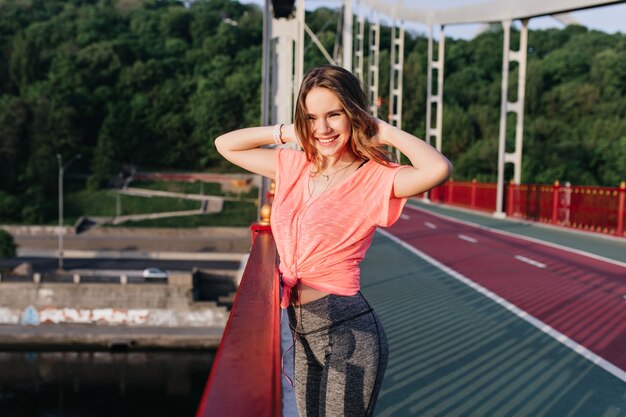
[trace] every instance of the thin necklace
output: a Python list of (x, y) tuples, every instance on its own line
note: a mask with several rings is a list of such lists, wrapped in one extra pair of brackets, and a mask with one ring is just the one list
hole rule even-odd
[(342, 171), (347, 169), (348, 168), (353, 165), (356, 160), (356, 157), (351, 163), (338, 170), (334, 172), (329, 174), (319, 173), (326, 181), (329, 181), (331, 174), (333, 177), (337, 174)]
[[(314, 175), (310, 174), (309, 180), (307, 182), (307, 188), (309, 195), (309, 200), (313, 197), (313, 193), (314, 193), (317, 187), (317, 181), (314, 180), (313, 179)], [(318, 197), (325, 193), (330, 186), (334, 180), (336, 173), (334, 174), (330, 180), (325, 183), (326, 185), (322, 191), (318, 196)], [(311, 190), (310, 183), (312, 179), (314, 182), (314, 185), (313, 190)]]

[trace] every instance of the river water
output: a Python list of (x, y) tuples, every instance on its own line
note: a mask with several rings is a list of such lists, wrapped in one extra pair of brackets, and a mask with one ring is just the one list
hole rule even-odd
[(193, 417), (205, 386), (215, 351), (183, 351), (167, 352), (159, 351), (114, 353), (110, 352), (76, 351), (54, 352), (14, 352), (0, 351), (0, 417)]

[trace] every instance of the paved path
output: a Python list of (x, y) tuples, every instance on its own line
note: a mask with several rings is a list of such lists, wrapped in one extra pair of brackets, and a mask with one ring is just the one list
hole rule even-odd
[[(510, 222), (439, 207), (426, 207), (435, 212), (458, 217), (495, 228), (591, 252), (591, 257), (547, 246), (537, 258), (539, 244), (445, 220), (407, 207), (401, 221), (384, 234), (378, 233), (362, 266), (362, 289), (382, 318), (390, 342), (391, 356), (376, 415), (380, 416), (503, 417), (566, 417), (626, 416), (626, 381), (622, 376), (626, 346), (623, 328), (626, 300), (618, 299), (626, 280), (622, 264), (626, 242), (530, 225), (522, 222)], [(564, 339), (541, 324), (550, 318), (570, 335)], [(549, 266), (544, 269), (516, 258), (515, 254)], [(486, 285), (502, 294), (499, 299), (488, 296), (492, 291), (481, 291)], [(463, 269), (472, 278), (464, 281), (457, 269)], [(580, 341), (573, 345), (563, 342), (575, 338)], [(517, 251), (511, 256), (501, 245)], [(616, 261), (601, 261), (596, 257), (605, 257)], [(576, 352), (576, 345), (585, 348)]]
[(456, 219), (469, 222), (504, 232), (530, 237), (584, 251), (623, 262), (626, 262), (626, 238), (618, 238), (605, 235), (580, 231), (573, 229), (526, 221), (493, 218), (490, 214), (449, 207), (444, 205), (426, 204), (422, 203), (418, 200), (412, 200), (409, 205), (426, 209), (432, 213), (444, 216), (450, 216)]
[(497, 301), (520, 314), (527, 313), (540, 321), (537, 325), (541, 327), (548, 325), (552, 327), (549, 331), (556, 337), (568, 336), (570, 345), (578, 350), (587, 349), (591, 359), (598, 361), (592, 352), (622, 369), (621, 376), (626, 382), (626, 357), (623, 353), (626, 342), (626, 264), (621, 262), (561, 246), (557, 247), (509, 233), (503, 234), (498, 230), (482, 228), (433, 215), (428, 210), (408, 208), (404, 213), (404, 217), (389, 230), (391, 234), (451, 269), (452, 273), (459, 273), (459, 279)]

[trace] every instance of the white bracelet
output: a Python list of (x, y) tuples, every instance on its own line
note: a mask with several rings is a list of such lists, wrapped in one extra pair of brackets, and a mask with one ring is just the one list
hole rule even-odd
[(275, 144), (280, 145), (285, 144), (285, 143), (282, 139), (282, 126), (285, 124), (275, 124), (273, 128), (273, 135), (272, 133), (273, 140)]

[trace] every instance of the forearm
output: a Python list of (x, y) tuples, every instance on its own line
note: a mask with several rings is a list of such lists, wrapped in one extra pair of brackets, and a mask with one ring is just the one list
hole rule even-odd
[[(266, 145), (270, 145), (275, 143), (273, 136), (273, 126), (264, 126), (241, 129), (224, 134), (215, 139), (215, 145), (218, 151), (225, 159), (238, 166), (252, 172), (271, 178), (275, 178), (275, 166), (274, 157), (276, 150), (263, 147)], [(293, 125), (283, 125), (281, 138), (283, 142), (294, 141)]]
[(274, 143), (272, 136), (272, 127), (268, 126), (264, 126), (262, 127), (257, 127), (235, 130), (222, 135), (215, 139), (215, 145), (218, 151), (223, 155), (228, 152), (249, 150), (261, 147), (265, 145), (269, 145)]
[[(215, 139), (215, 145), (219, 152), (223, 155), (228, 152), (243, 151), (262, 147), (263, 146), (275, 144), (273, 137), (273, 126), (262, 126), (258, 127), (246, 128), (233, 131), (224, 134)], [(281, 131), (281, 138), (284, 143), (294, 141), (293, 125), (283, 125)]]

